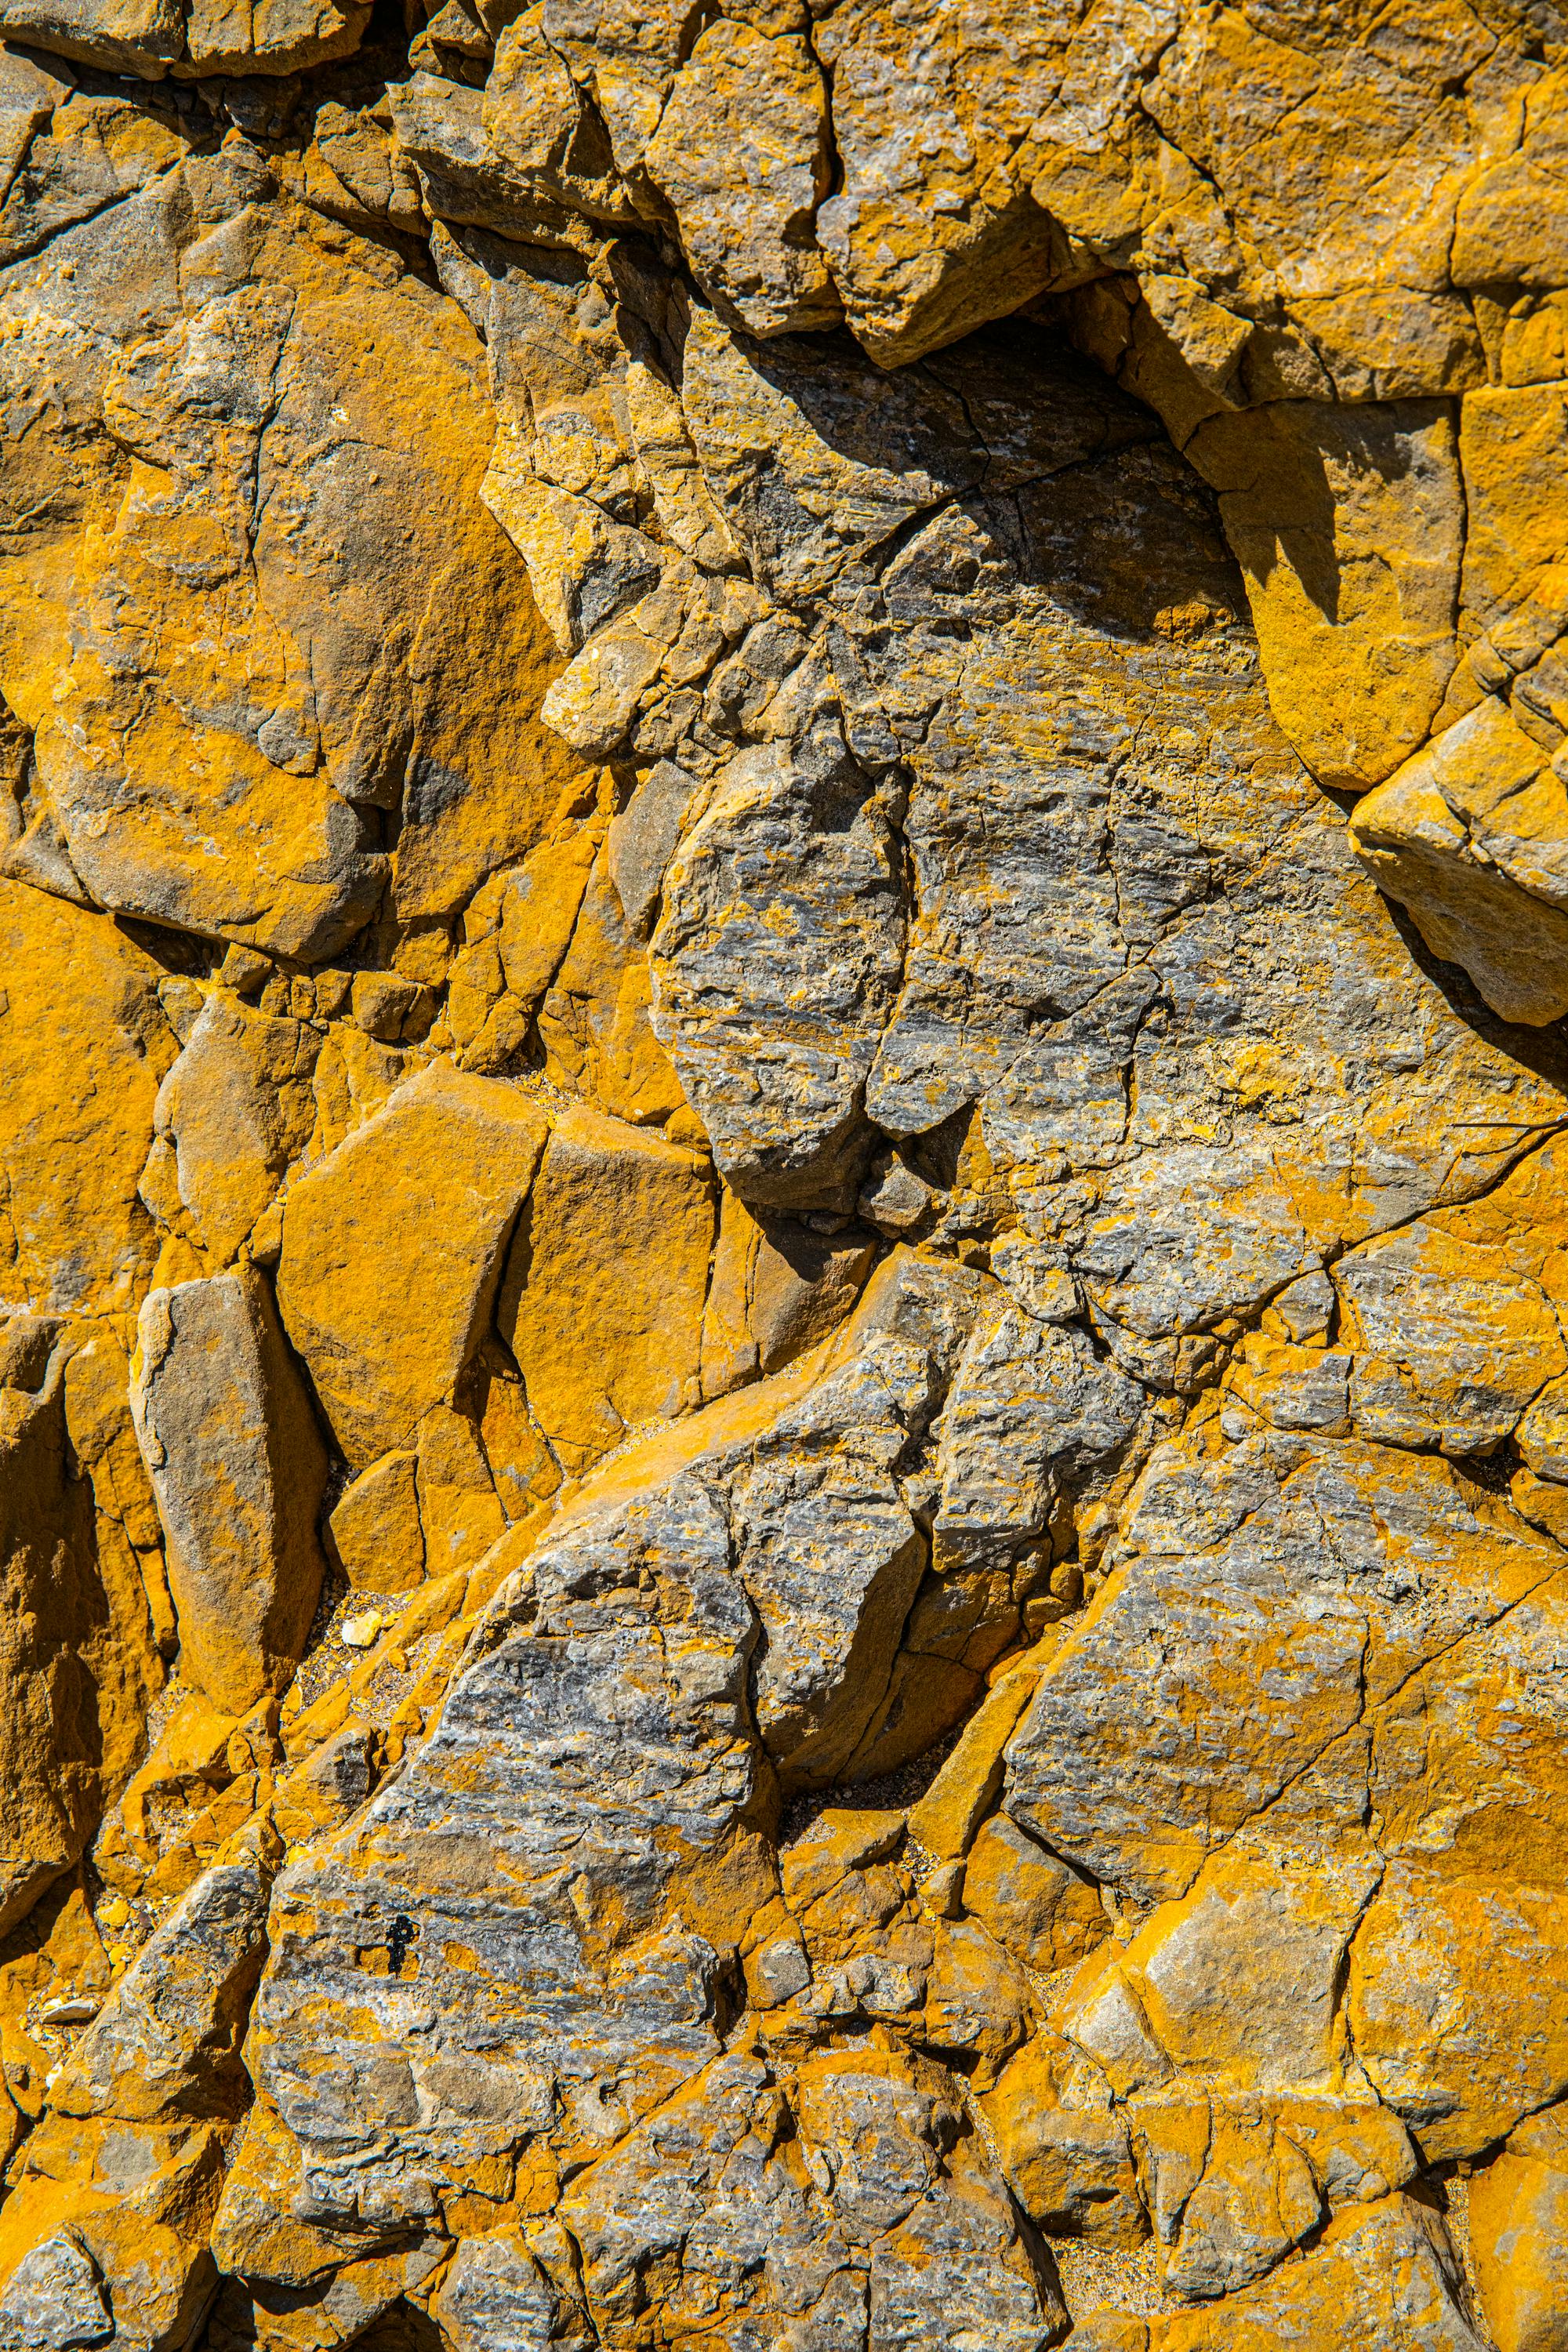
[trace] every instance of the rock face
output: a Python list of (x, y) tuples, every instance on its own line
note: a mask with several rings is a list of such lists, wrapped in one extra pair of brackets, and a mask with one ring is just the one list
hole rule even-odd
[(692, 16), (666, 5), (0, 0), (0, 2352), (1559, 2352), (1568, 2342), (1568, 25), (1552, 11), (1121, 4), (951, 10), (754, 0)]

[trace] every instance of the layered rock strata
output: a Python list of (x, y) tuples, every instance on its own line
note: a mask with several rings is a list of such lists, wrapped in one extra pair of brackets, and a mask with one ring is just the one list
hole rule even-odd
[(0, 2154), (3, 2352), (1552, 2352), (1568, 2340), (1568, 550), (1563, 541), (1568, 28), (1549, 4), (1381, 9), (1121, 0), (1059, 12), (738, 0), (724, 14), (581, 0), (220, 9), (198, 0), (0, 0)]

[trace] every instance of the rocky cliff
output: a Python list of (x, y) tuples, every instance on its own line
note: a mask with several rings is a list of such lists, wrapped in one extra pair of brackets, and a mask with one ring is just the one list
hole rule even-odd
[(1568, 2327), (1568, 22), (1552, 0), (0, 0), (0, 2215), (2, 2352), (1564, 2352)]

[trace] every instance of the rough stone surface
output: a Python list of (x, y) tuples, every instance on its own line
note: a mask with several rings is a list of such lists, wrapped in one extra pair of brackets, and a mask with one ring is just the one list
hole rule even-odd
[(1552, 8), (1077, 0), (1060, 9), (491, 0), (0, 0), (0, 2352), (1563, 2352), (1568, 2294), (1568, 26)]
[(287, 1348), (264, 1275), (251, 1269), (150, 1292), (142, 1310), (132, 1376), (131, 1410), (165, 1533), (170, 1590), (181, 1629), (181, 1653), (190, 1683), (215, 1705), (237, 1715), (288, 1682), (303, 1648), (324, 1569), (315, 1525), (327, 1475), (327, 1456), (303, 1383)]

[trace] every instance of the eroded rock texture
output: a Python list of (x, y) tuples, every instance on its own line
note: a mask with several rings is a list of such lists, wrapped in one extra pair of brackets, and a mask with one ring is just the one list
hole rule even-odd
[(918, 5), (450, 0), (432, 16), (349, 0), (0, 0), (0, 2352), (1564, 2352), (1568, 2309), (1568, 19), (1540, 5)]

